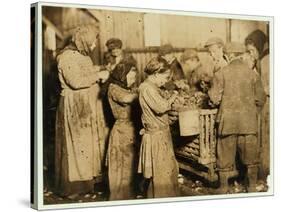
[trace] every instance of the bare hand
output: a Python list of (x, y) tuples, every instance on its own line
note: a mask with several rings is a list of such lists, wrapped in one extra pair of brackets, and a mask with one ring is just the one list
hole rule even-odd
[(177, 97), (177, 94), (172, 94), (172, 96), (168, 99), (170, 100), (168, 100), (171, 105), (176, 99)]
[(174, 110), (170, 110), (168, 113), (169, 117), (175, 117), (173, 118), (178, 119), (176, 117), (178, 116), (178, 112)]
[(98, 72), (98, 76), (102, 83), (103, 83), (109, 78), (110, 72), (106, 70), (104, 71), (102, 71)]

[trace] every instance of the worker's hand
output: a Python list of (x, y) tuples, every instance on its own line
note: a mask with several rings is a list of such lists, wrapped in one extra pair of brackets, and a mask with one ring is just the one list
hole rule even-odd
[(139, 88), (137, 87), (133, 87), (131, 90), (132, 92), (138, 94), (139, 92)]
[(99, 78), (103, 84), (106, 80), (107, 82), (108, 77), (109, 79), (110, 72), (106, 70), (102, 71), (101, 71), (97, 73)]
[(174, 122), (178, 120), (178, 112), (173, 110), (172, 110), (168, 112), (169, 124), (173, 124)]
[(170, 110), (168, 113), (169, 116), (174, 117), (172, 118), (176, 120), (178, 116), (178, 112), (174, 110)]
[(178, 95), (174, 93), (175, 94), (172, 94), (170, 98), (169, 97), (168, 101), (171, 106), (172, 102), (173, 104), (174, 102), (177, 98)]
[(216, 108), (218, 106), (216, 105), (210, 100), (209, 99), (208, 104), (211, 108)]

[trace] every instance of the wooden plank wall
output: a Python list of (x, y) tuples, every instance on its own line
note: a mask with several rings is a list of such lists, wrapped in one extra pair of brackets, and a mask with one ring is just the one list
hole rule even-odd
[(227, 36), (226, 25), (227, 19), (210, 18), (200, 17), (185, 16), (167, 15), (161, 15), (161, 44), (170, 43), (176, 47), (194, 48), (203, 45), (209, 37), (221, 37), (225, 42)]
[[(161, 30), (160, 34), (161, 44), (170, 43), (175, 47), (181, 48), (186, 47), (192, 48), (197, 47), (200, 43), (202, 44), (206, 41), (206, 37), (220, 36), (225, 41), (227, 32), (226, 25), (227, 19), (209, 18), (207, 22), (205, 17), (180, 16), (176, 15), (166, 15), (160, 14), (160, 18)], [(102, 10), (89, 10), (92, 14), (98, 18), (100, 22), (100, 35), (101, 43), (105, 44), (106, 40), (112, 37), (120, 38), (123, 42), (123, 48), (145, 48), (144, 43), (144, 17), (145, 13)], [(101, 48), (104, 52), (106, 49), (104, 45)]]
[(231, 41), (242, 42), (244, 42), (245, 38), (252, 32), (257, 29), (258, 29), (262, 30), (266, 35), (267, 33), (267, 22), (250, 21), (240, 20), (231, 20)]
[(100, 35), (101, 49), (104, 53), (106, 50), (105, 44), (107, 40), (113, 37), (119, 38), (122, 40), (124, 49), (129, 48), (144, 48), (143, 27), (143, 13), (121, 12), (112, 11), (108, 10), (88, 10), (99, 19), (100, 23)]
[[(258, 28), (262, 28), (266, 29), (265, 24), (257, 21), (233, 20), (218, 18), (212, 18), (189, 16), (167, 15), (159, 14), (161, 27), (160, 28), (160, 36), (161, 44), (170, 43), (176, 48), (198, 48), (202, 47), (208, 38), (216, 36), (221, 38), (225, 41), (235, 41), (244, 42), (245, 37), (252, 31)], [(88, 11), (100, 21), (100, 43), (101, 55), (106, 51), (105, 42), (110, 38), (115, 37), (120, 38), (123, 42), (123, 49), (131, 51), (137, 60), (140, 71), (144, 69), (144, 64), (148, 62), (149, 58), (156, 55), (153, 51), (147, 51), (148, 47), (145, 46), (144, 41), (144, 17), (145, 13), (104, 10), (90, 10)], [(135, 52), (130, 50), (132, 49), (136, 50)]]

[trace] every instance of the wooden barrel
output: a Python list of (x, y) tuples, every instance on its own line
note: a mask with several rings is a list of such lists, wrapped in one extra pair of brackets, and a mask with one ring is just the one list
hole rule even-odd
[(200, 132), (199, 115), (199, 111), (197, 110), (182, 110), (180, 111), (179, 112), (179, 117), (180, 135), (183, 136), (187, 136), (198, 135)]

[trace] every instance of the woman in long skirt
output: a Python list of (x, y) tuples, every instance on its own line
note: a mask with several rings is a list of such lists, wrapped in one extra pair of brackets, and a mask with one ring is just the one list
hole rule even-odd
[(89, 54), (95, 46), (97, 31), (89, 27), (77, 28), (72, 38), (72, 42), (66, 47), (58, 57), (59, 80), (62, 88), (60, 100), (57, 110), (56, 128), (55, 181), (56, 192), (62, 196), (67, 196), (72, 200), (80, 194), (84, 194), (92, 191), (94, 184), (94, 178), (101, 175), (104, 152), (104, 147), (106, 136), (106, 128), (101, 105), (98, 100), (99, 88), (98, 81), (107, 79), (110, 74), (106, 71), (100, 71), (98, 66), (94, 66)]

